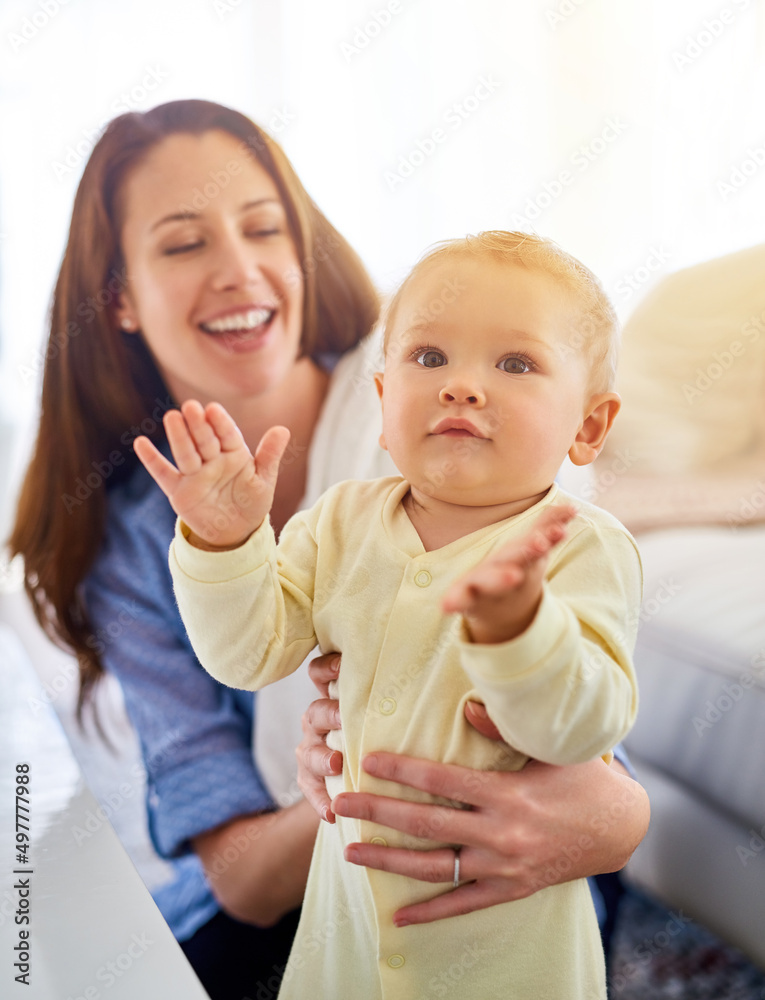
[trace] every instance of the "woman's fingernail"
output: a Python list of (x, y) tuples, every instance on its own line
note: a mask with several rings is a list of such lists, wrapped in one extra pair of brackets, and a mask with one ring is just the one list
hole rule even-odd
[(345, 851), (345, 859), (350, 862), (356, 864), (360, 864), (360, 853), (357, 848), (351, 847), (347, 847)]
[(332, 673), (338, 673), (340, 666), (340, 657), (336, 657), (331, 660), (329, 664), (329, 668)]
[(379, 763), (378, 758), (375, 754), (371, 754), (366, 756), (363, 763), (364, 769), (367, 773), (377, 773)]
[(396, 927), (402, 928), (410, 925), (410, 923), (407, 919), (394, 919), (394, 923)]

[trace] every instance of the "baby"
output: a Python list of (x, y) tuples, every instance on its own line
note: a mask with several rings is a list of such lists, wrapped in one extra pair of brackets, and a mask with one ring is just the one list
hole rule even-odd
[[(554, 764), (581, 762), (606, 753), (625, 736), (635, 717), (637, 698), (631, 655), (641, 593), (641, 566), (632, 536), (608, 513), (565, 495), (553, 480), (567, 455), (576, 466), (591, 463), (601, 449), (620, 405), (613, 384), (618, 335), (613, 309), (593, 274), (550, 241), (529, 234), (492, 232), (439, 245), (421, 260), (396, 293), (385, 320), (385, 372), (374, 377), (383, 409), (383, 444), (402, 476), (340, 483), (286, 525), (277, 548), (267, 516), (288, 431), (272, 427), (252, 457), (223, 407), (188, 402), (165, 419), (177, 469), (144, 441), (135, 448), (180, 515), (170, 559), (180, 611), (201, 663), (228, 686), (256, 689), (292, 673), (315, 646), (343, 653), (338, 688), (344, 768), (329, 790), (390, 793), (391, 787), (361, 769), (365, 752), (387, 750), (484, 769), (520, 769), (530, 757)], [(340, 816), (336, 826), (320, 825), (301, 917), (279, 998), (414, 998), (444, 994), (443, 971), (461, 962), (460, 995), (484, 998), (606, 998), (603, 956), (591, 896), (584, 879), (546, 888), (530, 897), (429, 924), (396, 927), (394, 912), (430, 894), (421, 881), (347, 863), (343, 850), (360, 839), (423, 851), (438, 846), (436, 829), (422, 829), (422, 839)], [(482, 700), (510, 749), (483, 738), (464, 719), (466, 700)], [(471, 877), (455, 856), (454, 886)], [(399, 796), (427, 798), (409, 787), (397, 786)]]

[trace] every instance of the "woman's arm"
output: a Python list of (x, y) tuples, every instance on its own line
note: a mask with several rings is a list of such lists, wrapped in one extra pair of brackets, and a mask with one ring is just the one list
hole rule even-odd
[[(218, 902), (232, 916), (267, 927), (302, 900), (317, 821), (304, 804), (274, 813), (274, 802), (255, 768), (252, 749), (253, 695), (223, 687), (204, 671), (193, 653), (174, 604), (167, 560), (167, 538), (171, 536), (175, 516), (155, 487), (136, 500), (134, 493), (127, 502), (114, 499), (104, 546), (86, 583), (86, 599), (103, 661), (120, 682), (130, 718), (139, 738), (147, 777), (149, 830), (155, 847), (161, 856), (171, 858), (197, 851)], [(248, 907), (247, 886), (256, 894)], [(196, 897), (189, 906), (206, 905)]]
[[(472, 881), (454, 891), (396, 913), (397, 922), (422, 923), (529, 896), (545, 886), (617, 870), (623, 867), (647, 831), (650, 810), (646, 791), (616, 762), (609, 767), (601, 760), (561, 767), (531, 761), (520, 772), (486, 772), (386, 753), (375, 753), (364, 759), (365, 769), (376, 762), (375, 776), (408, 785), (429, 793), (465, 803), (469, 811), (361, 793), (342, 793), (332, 803), (338, 814), (368, 820), (405, 832), (463, 845), (460, 856), (461, 877)], [(342, 770), (342, 754), (328, 749), (322, 735), (336, 727), (337, 702), (325, 697), (313, 703), (304, 717), (305, 738), (298, 749), (299, 785), (318, 814), (329, 809), (328, 820), (334, 821), (322, 776)], [(358, 843), (349, 848), (348, 861), (432, 882), (452, 882), (455, 854), (449, 847), (425, 853)], [(321, 694), (337, 672), (328, 658), (308, 668)], [(493, 736), (494, 728), (479, 706), (466, 706), (466, 718), (486, 735)]]
[(262, 927), (272, 927), (284, 915), (302, 903), (318, 821), (313, 808), (304, 800), (290, 807), (274, 812), (237, 818), (192, 840), (192, 847), (200, 858), (207, 879), (217, 901), (226, 913), (238, 920)]

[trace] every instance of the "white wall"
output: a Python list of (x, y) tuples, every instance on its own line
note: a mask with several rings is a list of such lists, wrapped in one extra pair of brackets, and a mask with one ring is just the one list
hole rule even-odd
[(0, 501), (0, 537), (4, 532), (13, 486), (25, 459), (36, 412), (45, 312), (64, 242), (73, 193), (83, 160), (101, 122), (129, 106), (140, 109), (178, 97), (205, 97), (238, 107), (272, 130), (288, 152), (312, 195), (361, 253), (382, 288), (389, 290), (429, 243), (480, 228), (517, 228), (522, 222), (559, 241), (601, 274), (623, 315), (664, 272), (762, 240), (765, 203), (765, 127), (761, 112), (765, 64), (765, 0), (376, 0), (281, 0), (136, 0), (124, 5), (85, 0), (26, 0), (0, 9), (0, 481), (7, 485)]

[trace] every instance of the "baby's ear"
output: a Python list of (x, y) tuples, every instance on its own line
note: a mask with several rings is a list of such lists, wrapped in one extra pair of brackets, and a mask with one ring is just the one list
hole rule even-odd
[[(374, 381), (382, 405), (383, 397), (383, 372), (379, 372), (374, 374)], [(380, 447), (387, 451), (387, 446), (385, 440), (384, 433), (381, 433), (379, 439)]]
[(583, 421), (568, 454), (573, 464), (583, 466), (593, 462), (602, 449), (615, 418), (621, 406), (621, 399), (616, 392), (595, 394), (589, 400)]

